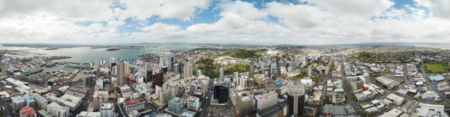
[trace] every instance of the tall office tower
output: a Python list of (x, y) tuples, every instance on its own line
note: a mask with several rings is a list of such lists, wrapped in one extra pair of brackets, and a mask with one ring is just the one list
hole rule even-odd
[(149, 65), (147, 68), (146, 74), (146, 78), (145, 76), (144, 82), (147, 83), (153, 80), (153, 70)]
[(165, 55), (164, 57), (163, 55), (159, 57), (159, 66), (165, 66)]
[(277, 73), (274, 75), (279, 76), (281, 75), (281, 71), (280, 66), (281, 66), (280, 63), (280, 58), (278, 57), (276, 57), (276, 67)]
[(274, 78), (275, 77), (277, 73), (275, 72), (279, 71), (277, 69), (277, 64), (276, 63), (272, 63), (270, 66), (270, 73), (269, 71), (270, 78)]
[(168, 68), (168, 69), (173, 72), (174, 71), (175, 57), (174, 56), (170, 56), (169, 60), (170, 59), (169, 61)]
[(171, 62), (170, 58), (171, 58), (169, 54), (168, 54), (164, 56), (164, 65), (168, 68), (169, 72), (171, 68)]
[(128, 61), (123, 61), (124, 65), (124, 71), (125, 75), (124, 73), (125, 77), (129, 76), (130, 70), (129, 66), (130, 66)]
[(224, 77), (224, 67), (222, 65), (220, 68), (220, 75), (219, 77), (222, 81)]
[(170, 60), (169, 57), (170, 59), (169, 55), (165, 55), (164, 58), (164, 66), (166, 66), (168, 68), (170, 64)]
[(179, 63), (174, 63), (173, 69), (173, 73), (178, 74), (180, 70), (179, 67)]
[(312, 73), (312, 69), (310, 64), (308, 67), (308, 70), (307, 77), (311, 77)]
[(124, 63), (121, 61), (122, 62), (118, 62), (117, 67), (117, 82), (119, 83), (116, 83), (120, 86), (123, 86), (124, 79), (125, 73), (124, 67)]
[(192, 62), (188, 61), (184, 64), (183, 72), (185, 72), (183, 74), (184, 78), (188, 78), (193, 76), (193, 71), (192, 66), (193, 68)]
[(116, 75), (117, 73), (117, 64), (114, 58), (111, 58), (110, 61), (110, 71), (111, 75)]
[(213, 98), (218, 100), (219, 103), (224, 103), (228, 102), (229, 96), (229, 92), (228, 85), (225, 83), (217, 83), (219, 84), (214, 84), (214, 93)]
[(289, 85), (288, 88), (288, 102), (289, 114), (293, 115), (294, 116), (302, 116), (303, 112), (304, 112), (305, 94), (305, 90), (303, 85), (301, 84), (298, 84), (294, 85)]
[(264, 62), (260, 62), (260, 69), (263, 74), (265, 71), (265, 67), (263, 66), (265, 66)]
[(126, 78), (129, 74), (129, 65), (127, 61), (120, 61), (119, 63), (118, 61), (117, 68), (117, 78), (118, 84), (119, 86), (123, 86), (124, 84), (125, 76)]
[(248, 77), (249, 78), (253, 78), (254, 66), (254, 62), (252, 61), (251, 60), (250, 65)]

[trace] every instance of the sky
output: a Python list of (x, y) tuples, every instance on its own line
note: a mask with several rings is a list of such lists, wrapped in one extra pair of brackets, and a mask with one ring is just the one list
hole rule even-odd
[(241, 0), (95, 0), (0, 0), (0, 43), (35, 43), (58, 44), (121, 44), (144, 43), (207, 43), (230, 44), (296, 44), (300, 45), (319, 44), (385, 43), (450, 43), (450, 0)]

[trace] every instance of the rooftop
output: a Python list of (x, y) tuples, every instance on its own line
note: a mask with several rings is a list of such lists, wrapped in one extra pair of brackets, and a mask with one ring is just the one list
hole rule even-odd
[(28, 115), (35, 115), (36, 114), (35, 110), (31, 107), (30, 106), (27, 106), (23, 107), (20, 111), (21, 114)]
[(429, 79), (436, 82), (441, 81), (445, 79), (443, 75), (438, 74), (436, 75), (431, 75), (427, 77), (431, 78)]

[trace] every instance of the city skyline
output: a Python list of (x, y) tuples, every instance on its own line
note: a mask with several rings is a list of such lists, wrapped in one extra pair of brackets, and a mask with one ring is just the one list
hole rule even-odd
[(362, 0), (358, 1), (348, 0), (333, 1), (321, 0), (259, 0), (255, 1), (209, 0), (184, 1), (161, 0), (143, 1), (113, 0), (76, 1), (66, 1), (48, 0), (40, 1), (18, 0), (11, 1), (5, 0), (0, 0), (0, 29), (1, 43), (37, 43), (60, 44), (119, 44), (142, 43), (201, 43), (224, 44), (261, 44), (268, 45), (285, 44), (302, 45), (372, 43), (450, 43), (450, 11), (450, 0)]

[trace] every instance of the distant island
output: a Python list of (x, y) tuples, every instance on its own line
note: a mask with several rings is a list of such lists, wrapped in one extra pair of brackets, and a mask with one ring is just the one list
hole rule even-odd
[(114, 51), (121, 50), (119, 48), (108, 48), (107, 51)]

